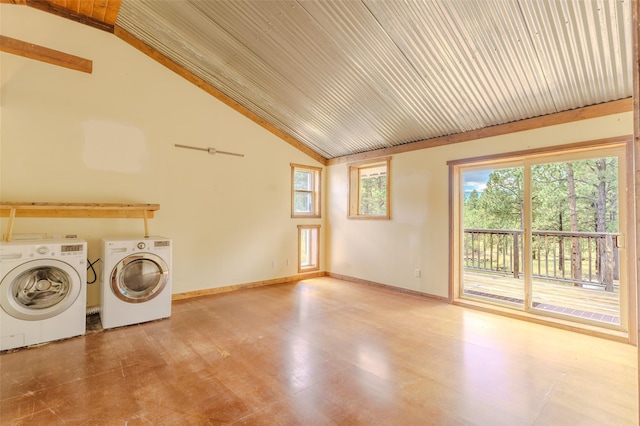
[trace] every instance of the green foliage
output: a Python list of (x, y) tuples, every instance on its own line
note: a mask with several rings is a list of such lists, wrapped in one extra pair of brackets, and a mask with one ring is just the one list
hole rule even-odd
[(361, 214), (376, 215), (385, 215), (387, 207), (386, 205), (387, 199), (387, 181), (386, 174), (381, 175), (371, 176), (360, 179), (360, 196), (359, 213)]
[(464, 228), (501, 229), (521, 229), (523, 194), (523, 168), (509, 168), (507, 169), (496, 169), (490, 174), (485, 189), (480, 193), (474, 189), (465, 201)]
[[(574, 174), (578, 231), (593, 232), (617, 232), (618, 228), (617, 194), (618, 190), (618, 170), (616, 157), (580, 160), (571, 162)], [(523, 193), (524, 167), (496, 169), (489, 174), (486, 188), (481, 192), (474, 190), (464, 199), (464, 228), (502, 229), (522, 229), (523, 217)], [(533, 230), (541, 230), (570, 231), (566, 162), (533, 165), (531, 169), (531, 182)]]
[(532, 167), (532, 185), (533, 229), (540, 230), (554, 230), (558, 231), (569, 230), (569, 214), (567, 180), (566, 169), (563, 163), (548, 163), (546, 164), (536, 165)]

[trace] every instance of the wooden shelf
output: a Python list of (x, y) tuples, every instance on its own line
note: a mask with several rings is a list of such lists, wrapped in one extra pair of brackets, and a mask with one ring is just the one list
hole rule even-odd
[(145, 232), (145, 236), (148, 236), (148, 228), (147, 219), (154, 217), (154, 212), (160, 209), (159, 204), (134, 204), (112, 203), (70, 203), (36, 202), (27, 203), (23, 202), (0, 202), (0, 217), (8, 217), (9, 221), (7, 226), (6, 241), (10, 241), (15, 217), (60, 218), (125, 218), (144, 219)]
[(0, 217), (9, 217), (12, 209), (16, 209), (16, 216), (25, 217), (85, 218), (143, 218), (146, 211), (148, 218), (153, 218), (154, 212), (160, 209), (159, 204), (131, 204), (109, 203), (53, 203), (49, 202), (35, 203), (0, 202)]

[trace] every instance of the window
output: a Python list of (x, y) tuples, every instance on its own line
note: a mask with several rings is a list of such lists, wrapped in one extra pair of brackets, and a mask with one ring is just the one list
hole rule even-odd
[(319, 233), (320, 225), (298, 225), (298, 272), (306, 272), (319, 270)]
[(390, 157), (382, 159), (349, 165), (349, 205), (348, 218), (375, 219), (390, 219), (389, 173), (390, 167)]
[(321, 217), (320, 202), (321, 168), (291, 164), (292, 184), (292, 199), (291, 203), (292, 207), (291, 217)]
[(452, 249), (454, 298), (521, 311), (544, 320), (548, 318), (559, 319), (577, 326), (600, 327), (626, 332), (635, 312), (629, 312), (627, 251), (621, 240), (632, 233), (627, 229), (626, 188), (631, 185), (626, 168), (626, 140), (613, 139), (575, 147), (559, 147), (450, 162), (453, 189), (452, 212)]

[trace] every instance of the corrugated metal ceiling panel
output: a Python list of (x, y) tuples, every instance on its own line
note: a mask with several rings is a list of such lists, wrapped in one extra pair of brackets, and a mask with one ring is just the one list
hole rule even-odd
[(553, 97), (556, 110), (560, 111), (631, 96), (632, 92), (632, 75), (631, 71), (632, 51), (631, 15), (630, 2), (621, 0), (573, 1), (539, 0), (521, 1), (523, 14), (529, 28), (540, 65), (544, 72), (549, 89)]
[(283, 131), (285, 131), (325, 157), (330, 158), (447, 135), (631, 96), (631, 22), (629, 0), (560, 1), (556, 0), (376, 1), (269, 1), (123, 0), (117, 24)]

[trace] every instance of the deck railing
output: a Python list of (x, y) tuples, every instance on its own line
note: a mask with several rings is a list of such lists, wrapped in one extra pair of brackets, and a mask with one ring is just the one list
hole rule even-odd
[[(618, 250), (615, 241), (618, 234), (612, 233), (545, 231), (532, 231), (532, 276), (544, 279), (569, 283), (579, 286), (593, 286), (613, 292), (619, 278)], [(516, 278), (522, 277), (523, 267), (523, 230), (464, 229), (464, 268), (472, 270), (493, 271), (512, 275)]]

